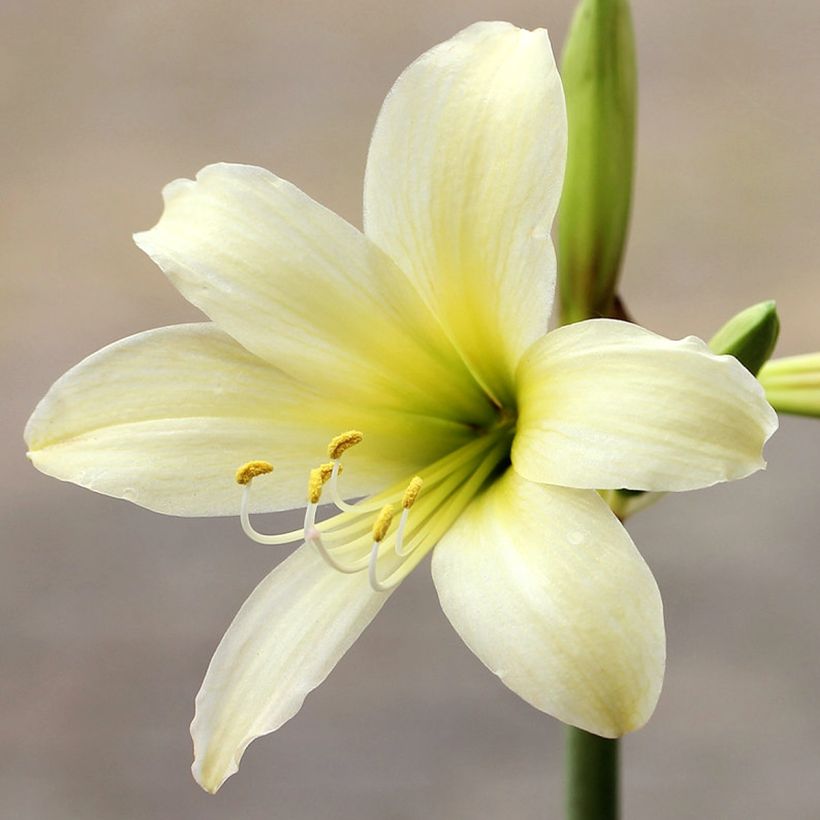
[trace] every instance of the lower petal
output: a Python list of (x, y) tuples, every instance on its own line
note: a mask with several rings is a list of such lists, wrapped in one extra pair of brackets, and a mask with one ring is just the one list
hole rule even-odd
[(276, 730), (299, 711), (307, 694), (320, 685), (390, 596), (372, 591), (365, 573), (345, 575), (328, 568), (312, 545), (304, 545), (269, 574), (244, 603), (216, 650), (196, 700), (196, 714), (191, 727), (195, 757), (192, 771), (198, 783), (209, 792), (215, 792), (227, 778), (236, 772), (245, 749), (255, 738)]
[(651, 716), (660, 693), (665, 665), (665, 638), (661, 599), (653, 576), (626, 531), (595, 492), (533, 484), (509, 470), (501, 480), (478, 498), (435, 548), (432, 565), (433, 576), (443, 610), (466, 644), (507, 686), (532, 705), (570, 724), (605, 737), (616, 737), (641, 727)]

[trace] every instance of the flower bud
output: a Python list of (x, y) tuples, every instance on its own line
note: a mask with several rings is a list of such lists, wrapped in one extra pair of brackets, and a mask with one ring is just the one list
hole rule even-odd
[(709, 346), (714, 352), (720, 354), (730, 354), (739, 360), (753, 375), (757, 374), (773, 353), (778, 338), (780, 326), (775, 301), (766, 301), (752, 306), (735, 315), (710, 339)]
[(633, 175), (636, 104), (635, 48), (628, 0), (581, 0), (574, 17), (564, 50), (561, 72), (566, 99), (568, 123), (568, 152), (566, 173), (559, 215), (558, 260), (562, 318), (563, 324), (598, 316), (611, 316), (628, 226)]
[(776, 411), (786, 413), (816, 417), (820, 417), (820, 353), (812, 353), (768, 361), (762, 368), (759, 374), (759, 379), (765, 390), (767, 399)]

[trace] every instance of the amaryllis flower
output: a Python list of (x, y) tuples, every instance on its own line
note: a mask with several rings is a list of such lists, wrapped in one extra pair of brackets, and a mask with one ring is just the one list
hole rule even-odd
[[(619, 736), (641, 726), (654, 710), (662, 682), (666, 652), (661, 600), (651, 572), (596, 489), (687, 490), (745, 476), (762, 467), (761, 448), (777, 423), (758, 383), (733, 358), (713, 355), (697, 338), (671, 341), (623, 321), (591, 320), (545, 333), (556, 279), (550, 229), (560, 194), (567, 145), (564, 100), (547, 33), (479, 22), (423, 55), (402, 74), (384, 103), (369, 150), (362, 233), (291, 185), (258, 167), (220, 164), (168, 185), (160, 223), (135, 239), (211, 322), (156, 329), (115, 343), (80, 363), (57, 382), (37, 408), (26, 430), (31, 460), (44, 472), (170, 515), (241, 515), (245, 532), (262, 543), (303, 543), (253, 591), (219, 644), (199, 694), (193, 728), (196, 779), (211, 792), (234, 772), (248, 743), (291, 718), (413, 568), (433, 549), (432, 573), (444, 612), (470, 648), (508, 687), (541, 711), (605, 737)], [(305, 506), (305, 526), (296, 532), (265, 536), (254, 530), (249, 514)], [(318, 509), (328, 499), (339, 507), (334, 517)]]

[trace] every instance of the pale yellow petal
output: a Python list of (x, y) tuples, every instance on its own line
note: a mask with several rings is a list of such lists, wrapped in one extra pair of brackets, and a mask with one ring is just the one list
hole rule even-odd
[(263, 580), (241, 608), (215, 652), (196, 700), (196, 714), (190, 730), (194, 741), (194, 777), (206, 791), (215, 792), (226, 778), (236, 772), (243, 753), (252, 740), (277, 729), (299, 711), (307, 694), (321, 683), (386, 601), (390, 593), (376, 593), (370, 588), (366, 572), (346, 575), (328, 568), (311, 545), (302, 546)]
[(499, 482), (478, 498), (435, 548), (432, 565), (433, 577), (444, 612), (468, 646), (508, 687), (532, 705), (569, 724), (606, 737), (617, 737), (641, 727), (651, 716), (661, 690), (665, 663), (665, 639), (661, 599), (653, 576), (625, 530), (595, 492), (532, 484), (510, 470)]
[(201, 169), (195, 181), (177, 180), (166, 187), (164, 213), (155, 228), (135, 236), (136, 243), (156, 261), (184, 296), (247, 349), (328, 396), (340, 395), (388, 407), (411, 406), (415, 412), (471, 419), (470, 413), (482, 414), (486, 406), (474, 382), (412, 284), (393, 262), (359, 231), (289, 183), (258, 167), (220, 164)]
[(691, 337), (675, 342), (628, 323), (611, 320), (592, 320), (563, 327), (548, 334), (528, 351), (519, 368), (519, 422), (511, 459), (518, 473), (534, 481), (584, 488), (624, 488), (661, 491), (688, 490), (746, 476), (765, 466), (761, 448), (777, 427), (777, 419), (756, 380), (733, 357), (714, 355), (701, 340)]
[(511, 398), (514, 367), (529, 344), (545, 331), (554, 291), (555, 259), (549, 234), (561, 190), (566, 152), (566, 120), (563, 93), (546, 30), (526, 31), (505, 23), (477, 23), (422, 55), (400, 77), (384, 102), (371, 142), (365, 184), (365, 232), (384, 248), (419, 286), (479, 378), (503, 401)]
[[(250, 353), (213, 325), (203, 323), (163, 328), (142, 333), (106, 347), (74, 367), (53, 385), (30, 418), (25, 435), (31, 460), (42, 472), (106, 494), (124, 498), (154, 510), (179, 515), (237, 515), (241, 492), (234, 479), (236, 469), (245, 462), (263, 458), (275, 466), (274, 474), (258, 479), (251, 496), (252, 510), (285, 509), (304, 505), (308, 471), (326, 458), (326, 445), (333, 435), (353, 427), (366, 431), (365, 441), (346, 455), (345, 489), (355, 495), (376, 491), (453, 448), (460, 438), (450, 425), (391, 412), (325, 397)], [(415, 440), (414, 448), (407, 448), (407, 439)]]

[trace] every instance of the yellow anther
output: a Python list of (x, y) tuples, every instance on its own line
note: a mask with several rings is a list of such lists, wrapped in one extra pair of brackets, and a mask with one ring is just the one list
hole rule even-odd
[(346, 450), (360, 443), (363, 439), (363, 434), (355, 430), (350, 430), (339, 435), (333, 438), (328, 446), (328, 457), (334, 460), (338, 459)]
[[(310, 471), (308, 486), (308, 498), (311, 503), (317, 503), (320, 499), (323, 487), (330, 479), (332, 475), (334, 465), (331, 461), (320, 465)], [(337, 474), (342, 473), (342, 465), (338, 466)]]
[[(326, 483), (331, 477), (334, 465), (331, 461), (323, 464), (318, 468), (321, 472), (322, 484)], [(343, 472), (343, 467), (340, 463), (337, 472), (337, 476)]]
[(419, 495), (423, 484), (423, 479), (418, 476), (414, 476), (405, 491), (402, 501), (402, 507), (405, 509), (409, 509), (412, 507)]
[(252, 479), (258, 476), (270, 473), (274, 470), (272, 465), (265, 461), (258, 460), (256, 461), (251, 461), (243, 465), (236, 471), (235, 478), (236, 482), (241, 485), (246, 485), (250, 483)]
[(310, 503), (315, 504), (319, 502), (325, 480), (323, 476), (322, 466), (311, 470), (309, 475), (308, 490), (308, 499)]
[(387, 504), (382, 508), (373, 525), (372, 530), (372, 537), (375, 542), (381, 542), (387, 534), (394, 515), (394, 508), (392, 504)]

